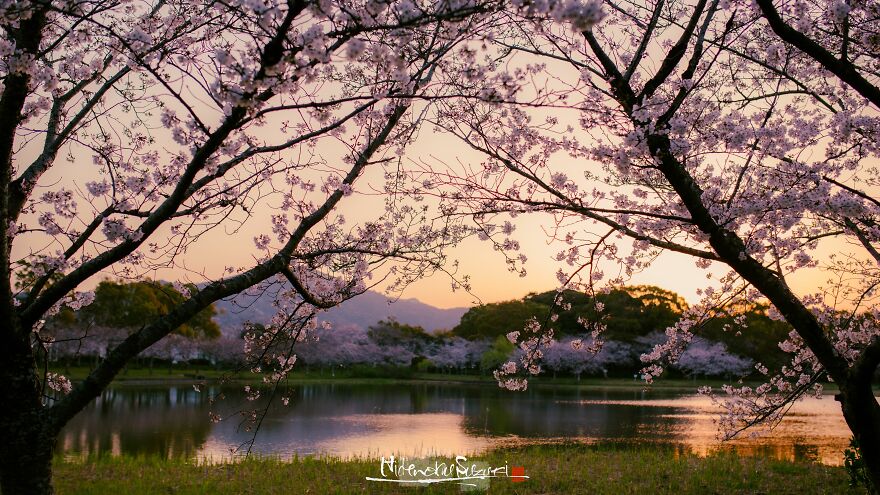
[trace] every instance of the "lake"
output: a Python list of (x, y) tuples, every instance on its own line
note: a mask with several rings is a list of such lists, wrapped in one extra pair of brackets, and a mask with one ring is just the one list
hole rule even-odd
[[(689, 390), (616, 388), (534, 387), (525, 392), (504, 391), (492, 384), (437, 383), (401, 384), (306, 384), (293, 386), (290, 403), (285, 407), (276, 398), (259, 430), (253, 452), (281, 456), (328, 454), (337, 456), (444, 455), (471, 454), (502, 446), (569, 440), (590, 443), (657, 444), (704, 454), (720, 449), (731, 449), (743, 454), (794, 460), (813, 460), (829, 464), (841, 464), (851, 436), (837, 404), (829, 394), (822, 399), (809, 398), (795, 405), (789, 415), (770, 434), (720, 443), (714, 421), (718, 413), (709, 399)], [(230, 458), (231, 452), (252, 438), (253, 433), (242, 430), (240, 412), (261, 404), (246, 400), (242, 385), (207, 386), (197, 392), (190, 383), (158, 385), (121, 384), (108, 389), (65, 427), (58, 440), (58, 452), (71, 456), (91, 454), (152, 454), (170, 457), (192, 457), (217, 461)], [(212, 410), (226, 418), (217, 424), (208, 419)], [(223, 398), (212, 404), (209, 399), (222, 393)]]

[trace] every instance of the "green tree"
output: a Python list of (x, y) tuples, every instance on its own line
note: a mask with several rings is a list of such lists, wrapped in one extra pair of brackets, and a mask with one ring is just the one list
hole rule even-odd
[[(718, 316), (706, 323), (701, 335), (711, 340), (723, 342), (730, 352), (751, 358), (763, 364), (771, 369), (779, 369), (783, 366), (790, 363), (792, 356), (780, 349), (779, 342), (785, 341), (792, 329), (790, 325), (785, 322), (771, 319), (767, 314), (768, 306), (764, 304), (743, 302), (729, 307), (725, 313)], [(746, 334), (748, 338), (741, 337)]]
[(485, 339), (493, 339), (498, 336), (503, 336), (510, 332), (522, 330), (528, 320), (532, 317), (539, 317), (547, 314), (549, 307), (545, 305), (529, 301), (513, 300), (497, 303), (485, 304), (471, 308), (463, 315), (459, 324), (452, 330), (453, 334), (470, 340)]
[[(657, 330), (661, 330), (675, 323), (687, 305), (678, 294), (658, 287), (641, 285), (617, 289), (596, 295), (595, 300), (589, 295), (574, 291), (565, 291), (562, 295), (563, 306), (556, 305), (555, 301), (559, 295), (556, 290), (529, 294), (522, 299), (482, 305), (470, 309), (452, 331), (454, 335), (470, 339), (490, 339), (515, 331), (522, 330), (530, 318), (535, 317), (545, 326), (552, 328), (557, 336), (581, 334), (586, 330), (579, 320), (600, 321), (606, 325), (605, 338), (628, 342)], [(558, 316), (555, 321), (548, 320), (552, 312)]]
[[(569, 290), (562, 293), (562, 302), (572, 305), (567, 311), (562, 307), (554, 306), (556, 299), (559, 295), (557, 291), (549, 291), (541, 293), (527, 295), (523, 300), (527, 303), (539, 304), (543, 307), (540, 313), (534, 314), (543, 325), (552, 327), (556, 336), (584, 333), (584, 328), (578, 321), (579, 317), (595, 318), (596, 314), (593, 310), (592, 298), (581, 292)], [(559, 316), (555, 322), (548, 321), (547, 317), (551, 314), (551, 311)]]
[[(603, 335), (607, 339), (628, 342), (657, 330), (662, 330), (676, 322), (687, 305), (685, 301), (676, 293), (654, 286), (639, 285), (620, 288), (595, 295), (595, 302), (590, 295), (573, 291), (565, 291), (562, 295), (562, 301), (566, 304), (571, 304), (570, 309), (557, 308), (558, 317), (553, 330), (560, 336), (584, 333), (584, 326), (578, 322), (579, 317), (591, 321), (600, 321), (607, 327)], [(538, 294), (531, 294), (525, 297), (525, 301), (542, 305), (546, 308), (544, 314), (548, 314), (558, 293), (554, 290)]]
[(62, 278), (61, 274), (52, 270), (43, 263), (36, 262), (32, 263), (25, 260), (16, 261), (17, 268), (15, 272), (15, 282), (14, 286), (18, 291), (27, 292), (33, 287), (37, 280), (45, 274), (49, 273), (46, 285), (49, 286)]
[(422, 356), (432, 347), (440, 344), (441, 339), (426, 332), (422, 327), (409, 325), (398, 322), (392, 318), (387, 320), (381, 320), (376, 324), (368, 328), (368, 337), (378, 345), (381, 346), (402, 345), (418, 356)]
[[(53, 270), (44, 263), (36, 262), (32, 263), (25, 260), (20, 260), (16, 262), (17, 267), (15, 271), (15, 281), (14, 286), (18, 293), (16, 297), (21, 301), (25, 299), (28, 293), (38, 280), (45, 274), (49, 274), (45, 284), (50, 286), (61, 279), (61, 274)], [(45, 319), (56, 324), (67, 326), (74, 324), (76, 322), (74, 312), (69, 308), (63, 305), (57, 314)]]
[(494, 341), (492, 347), (484, 353), (481, 358), (480, 365), (481, 370), (486, 371), (491, 371), (496, 369), (509, 360), (509, 356), (515, 349), (514, 345), (504, 336), (498, 336)]
[[(165, 315), (185, 300), (184, 296), (169, 283), (149, 280), (127, 283), (106, 280), (99, 283), (96, 289), (94, 302), (77, 313), (77, 320), (118, 328), (139, 327), (157, 318)], [(220, 336), (219, 326), (212, 319), (217, 312), (212, 304), (199, 312), (189, 320), (175, 329), (175, 333), (192, 338), (215, 338)], [(194, 293), (198, 289), (191, 284), (185, 287)]]

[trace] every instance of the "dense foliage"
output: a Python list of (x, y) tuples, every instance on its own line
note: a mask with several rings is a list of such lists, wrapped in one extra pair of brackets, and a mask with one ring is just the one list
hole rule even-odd
[[(76, 312), (76, 322), (82, 325), (94, 324), (106, 327), (125, 328), (138, 328), (159, 317), (166, 315), (186, 299), (184, 292), (188, 294), (198, 289), (193, 285), (176, 288), (170, 283), (146, 280), (128, 283), (108, 281), (101, 281), (94, 291), (95, 298), (92, 304)], [(216, 313), (213, 304), (203, 309), (186, 322), (177, 327), (173, 332), (191, 338), (215, 338), (220, 336), (220, 328), (212, 319)]]

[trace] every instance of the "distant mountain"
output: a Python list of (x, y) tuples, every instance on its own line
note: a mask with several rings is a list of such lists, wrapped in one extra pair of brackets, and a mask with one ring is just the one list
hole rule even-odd
[[(424, 303), (414, 298), (402, 299), (392, 302), (385, 295), (372, 291), (368, 291), (322, 314), (318, 320), (327, 321), (336, 326), (348, 326), (353, 325), (366, 328), (384, 319), (395, 318), (398, 322), (421, 327), (430, 332), (452, 328), (458, 324), (462, 316), (468, 309), (463, 307), (458, 308), (442, 309)], [(233, 335), (240, 333), (245, 321), (266, 324), (275, 313), (271, 298), (267, 295), (259, 298), (247, 298), (240, 295), (235, 301), (220, 301), (214, 304), (219, 313), (214, 319), (220, 326), (224, 334)]]

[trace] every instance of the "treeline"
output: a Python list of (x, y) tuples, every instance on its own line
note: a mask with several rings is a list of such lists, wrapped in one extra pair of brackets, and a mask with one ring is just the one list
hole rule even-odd
[[(39, 336), (38, 356), (45, 356), (51, 361), (77, 365), (90, 364), (105, 356), (106, 352), (148, 322), (166, 314), (183, 301), (189, 292), (197, 290), (194, 285), (176, 285), (165, 282), (148, 280), (127, 283), (106, 280), (99, 283), (94, 292), (94, 300), (88, 305), (76, 311), (64, 306), (47, 321)], [(219, 326), (213, 319), (217, 313), (216, 308), (211, 305), (177, 328), (168, 336), (141, 353), (136, 361), (143, 365), (152, 366), (156, 361), (169, 364), (196, 361), (230, 364), (237, 361), (242, 353), (241, 339), (223, 337)]]
[[(297, 344), (296, 354), (300, 365), (311, 368), (344, 368), (359, 367), (398, 368), (451, 372), (489, 372), (508, 360), (517, 360), (519, 352), (505, 335), (522, 329), (533, 319), (554, 330), (554, 344), (544, 350), (543, 368), (554, 375), (633, 376), (643, 367), (639, 357), (665, 338), (664, 330), (676, 322), (688, 305), (679, 295), (654, 286), (631, 286), (591, 296), (571, 291), (564, 293), (559, 304), (556, 291), (530, 294), (521, 299), (472, 307), (452, 330), (433, 333), (395, 321), (381, 321), (367, 328), (352, 326), (317, 331), (313, 339)], [(46, 327), (44, 339), (55, 341), (46, 346), (51, 360), (70, 362), (101, 358), (108, 348), (151, 319), (166, 313), (193, 288), (152, 281), (129, 283), (104, 281), (96, 289), (94, 303), (78, 311), (62, 310)], [(778, 368), (790, 359), (777, 345), (789, 334), (788, 325), (770, 319), (764, 306), (743, 303), (732, 307), (708, 320), (673, 369), (687, 376), (745, 376), (754, 372), (755, 362)], [(139, 356), (143, 362), (206, 362), (222, 368), (244, 364), (242, 336), (223, 336), (213, 318), (216, 314), (213, 305)], [(601, 323), (603, 348), (596, 354), (582, 349), (592, 345), (590, 331)], [(576, 340), (584, 342), (581, 350), (571, 344)]]
[[(641, 285), (625, 287), (591, 296), (573, 291), (564, 292), (558, 301), (556, 291), (528, 295), (522, 299), (478, 306), (469, 310), (451, 333), (464, 338), (494, 341), (492, 358), (486, 361), (502, 362), (516, 353), (505, 337), (506, 333), (523, 329), (533, 317), (544, 327), (554, 329), (554, 344), (544, 350), (543, 368), (549, 372), (575, 375), (594, 374), (625, 376), (638, 372), (643, 366), (639, 357), (665, 339), (665, 329), (677, 322), (688, 304), (677, 294), (658, 287)], [(778, 368), (790, 361), (790, 357), (779, 348), (779, 342), (785, 339), (791, 329), (788, 325), (767, 317), (767, 306), (751, 303), (739, 303), (717, 312), (700, 327), (699, 336), (694, 338), (673, 369), (685, 375), (718, 376), (745, 376), (754, 372), (754, 365), (759, 362), (772, 368)], [(572, 348), (573, 340), (583, 341), (585, 347), (592, 345), (590, 331), (599, 326), (603, 328), (600, 338), (604, 343), (598, 355)]]

